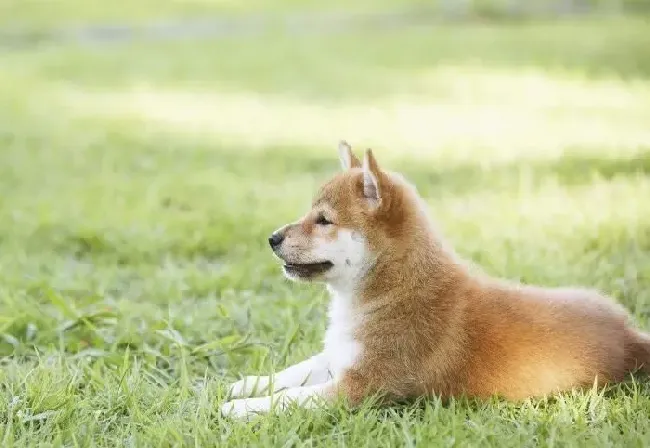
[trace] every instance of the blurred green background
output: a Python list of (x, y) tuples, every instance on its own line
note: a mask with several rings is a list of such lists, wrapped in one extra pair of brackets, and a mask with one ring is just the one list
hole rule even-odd
[(241, 373), (267, 372), (297, 361), (320, 349), (327, 297), (321, 287), (288, 284), (265, 244), (270, 231), (304, 213), (318, 184), (338, 169), (336, 142), (345, 137), (359, 152), (371, 146), (383, 166), (404, 172), (426, 198), (433, 216), (458, 251), (495, 275), (545, 285), (580, 285), (599, 288), (627, 306), (640, 326), (650, 330), (650, 30), (647, 1), (338, 1), (334, 2), (179, 0), (125, 2), (3, 0), (0, 4), (0, 355), (0, 439), (3, 445), (204, 446), (305, 445), (396, 446), (413, 444), (643, 446), (649, 438), (650, 387), (646, 383), (618, 386), (602, 394), (585, 392), (521, 404), (456, 402), (444, 407), (437, 401), (389, 410), (299, 412), (246, 425), (223, 421), (218, 413), (226, 385)]

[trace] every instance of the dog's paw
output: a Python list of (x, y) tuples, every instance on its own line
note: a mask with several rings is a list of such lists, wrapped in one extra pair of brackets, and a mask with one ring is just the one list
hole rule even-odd
[(228, 393), (229, 397), (249, 397), (267, 392), (269, 385), (269, 378), (264, 376), (248, 376), (234, 383), (229, 388)]
[(248, 419), (256, 415), (271, 412), (271, 401), (270, 397), (261, 397), (259, 398), (253, 398), (237, 399), (227, 402), (221, 406), (221, 412), (222, 416), (237, 419)]

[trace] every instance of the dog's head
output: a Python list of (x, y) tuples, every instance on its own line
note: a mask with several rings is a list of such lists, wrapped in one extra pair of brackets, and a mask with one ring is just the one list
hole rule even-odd
[(274, 252), (284, 263), (284, 271), (288, 278), (295, 280), (317, 280), (343, 288), (354, 288), (374, 264), (379, 254), (390, 250), (409, 215), (408, 185), (398, 175), (386, 173), (380, 169), (370, 149), (366, 151), (363, 163), (356, 157), (347, 143), (340, 142), (339, 152), (343, 170), (322, 186), (313, 201), (311, 209), (299, 220), (281, 227), (270, 236), (269, 242)]

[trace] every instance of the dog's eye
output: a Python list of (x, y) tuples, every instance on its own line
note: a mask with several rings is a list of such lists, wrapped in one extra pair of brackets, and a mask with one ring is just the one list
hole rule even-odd
[(327, 219), (323, 214), (319, 214), (317, 218), (316, 219), (316, 224), (321, 225), (329, 225), (333, 223)]

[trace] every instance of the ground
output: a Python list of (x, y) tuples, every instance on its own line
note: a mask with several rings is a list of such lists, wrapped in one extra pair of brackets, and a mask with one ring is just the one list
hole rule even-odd
[[(383, 409), (350, 410), (341, 405), (319, 411), (297, 411), (244, 423), (225, 420), (218, 414), (228, 384), (240, 375), (280, 369), (320, 350), (327, 297), (321, 287), (287, 283), (265, 242), (272, 230), (303, 213), (319, 183), (338, 169), (336, 146), (341, 137), (362, 149), (370, 145), (383, 165), (402, 172), (418, 186), (440, 228), (463, 256), (472, 259), (491, 274), (543, 285), (580, 285), (597, 288), (624, 304), (640, 327), (650, 331), (650, 35), (644, 19), (620, 17), (520, 23), (463, 23), (378, 30), (354, 27), (334, 33), (291, 35), (278, 30), (265, 35), (99, 45), (75, 43), (0, 49), (0, 356), (0, 438), (3, 446), (160, 446), (181, 445), (258, 446), (451, 446), (645, 446), (650, 437), (650, 383), (639, 378), (601, 392), (585, 391), (521, 403), (429, 400)], [(34, 12), (26, 6), (19, 15), (27, 23)]]

